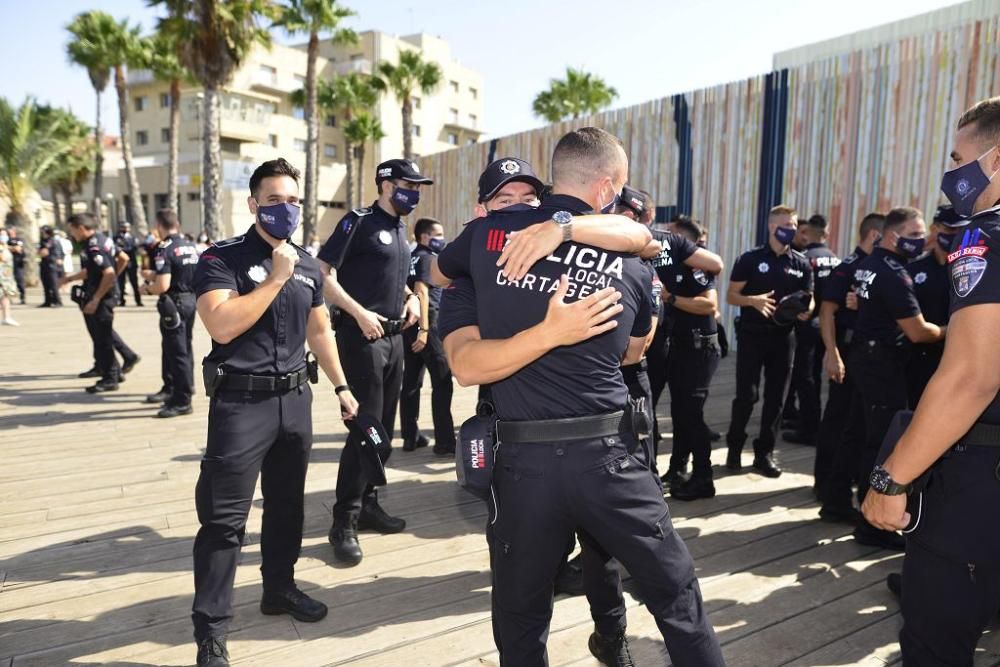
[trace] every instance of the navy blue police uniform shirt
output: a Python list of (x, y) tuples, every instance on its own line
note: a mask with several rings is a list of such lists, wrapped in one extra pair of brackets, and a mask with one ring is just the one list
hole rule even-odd
[[(308, 319), (313, 308), (323, 305), (323, 281), (318, 261), (302, 248), (292, 244), (299, 257), (292, 279), (288, 280), (260, 318), (249, 329), (229, 343), (223, 344), (213, 340), (212, 350), (205, 360), (222, 365), (225, 371), (238, 374), (281, 375), (301, 370), (305, 364), (305, 343)], [(223, 289), (237, 292), (241, 296), (251, 292), (269, 276), (272, 266), (272, 246), (260, 236), (255, 226), (243, 235), (213, 244), (203, 252), (196, 266), (193, 288), (198, 297), (209, 291)]]
[(613, 287), (622, 293), (623, 312), (618, 316), (616, 329), (575, 345), (557, 348), (505, 379), (490, 385), (498, 413), (504, 420), (540, 420), (603, 414), (625, 408), (628, 394), (619, 366), (631, 338), (646, 336), (651, 328), (651, 276), (638, 258), (575, 243), (563, 243), (551, 256), (536, 263), (521, 281), (505, 280), (496, 263), (510, 233), (550, 219), (555, 212), (564, 210), (577, 215), (591, 212), (588, 204), (571, 196), (551, 195), (537, 208), (507, 207), (469, 225), (439, 256), (439, 269), (449, 277), (471, 276), (474, 287), (475, 300), (443, 298), (438, 330), (442, 338), (469, 322), (474, 307), (483, 339), (506, 339), (544, 320), (551, 294), (557, 289), (561, 274), (567, 274), (571, 282), (566, 302), (577, 301), (605, 287)]
[[(947, 256), (951, 292), (950, 311), (952, 316), (958, 311), (969, 306), (1000, 303), (1000, 205), (973, 216), (962, 234), (958, 248)], [(1000, 393), (989, 405), (977, 421), (995, 425), (1000, 424)]]
[(432, 310), (439, 310), (442, 290), (434, 285), (430, 278), (431, 265), (436, 254), (428, 247), (418, 244), (411, 253), (409, 271), (406, 283), (411, 290), (415, 290), (415, 285), (418, 281), (427, 285), (429, 296), (429, 305)]
[(839, 306), (835, 316), (836, 327), (839, 331), (854, 330), (857, 318), (857, 311), (848, 309), (846, 305), (846, 298), (851, 289), (856, 288), (857, 284), (856, 274), (860, 263), (869, 256), (861, 247), (856, 247), (852, 253), (843, 259), (837, 267), (832, 270), (821, 293), (822, 300), (835, 303)]
[[(84, 283), (85, 293), (88, 298), (96, 292), (103, 278), (104, 270), (110, 267), (113, 271), (116, 266), (115, 257), (117, 253), (115, 243), (101, 232), (97, 232), (84, 243), (84, 248), (81, 254), (81, 268), (86, 272)], [(117, 298), (118, 292), (117, 279), (105, 295), (104, 299)], [(57, 240), (55, 245), (59, 245)]]
[[(671, 322), (671, 336), (679, 340), (690, 341), (695, 333), (699, 335), (709, 335), (717, 333), (717, 323), (714, 314), (696, 314), (685, 311), (675, 305), (669, 306), (667, 316)], [(666, 288), (669, 293), (679, 297), (691, 298), (700, 296), (707, 291), (716, 288), (715, 276), (698, 269), (693, 269), (685, 265), (676, 265), (674, 269), (671, 281)]]
[[(24, 255), (25, 243), (21, 238), (13, 239), (13, 238), (8, 240), (7, 244), (11, 251), (13, 259), (13, 266), (16, 268), (23, 268), (25, 265), (25, 253)], [(18, 248), (22, 249), (20, 253), (13, 252), (13, 250)]]
[(906, 269), (912, 279), (915, 294), (922, 314), (926, 321), (939, 325), (946, 325), (949, 319), (950, 293), (947, 264), (940, 264), (932, 251), (922, 257), (907, 264)]
[(114, 239), (119, 249), (129, 255), (130, 259), (134, 259), (138, 248), (138, 243), (134, 236), (130, 233), (120, 233), (115, 235)]
[(39, 249), (47, 249), (49, 253), (47, 257), (40, 258), (43, 264), (55, 264), (56, 261), (64, 259), (64, 254), (62, 245), (57, 238), (53, 237), (42, 241), (39, 245)]
[[(321, 248), (317, 257), (336, 269), (338, 282), (352, 298), (364, 308), (391, 320), (400, 319), (404, 304), (405, 288), (410, 269), (410, 254), (405, 225), (400, 218), (389, 214), (376, 204), (369, 208), (353, 210), (338, 223), (331, 235)], [(354, 226), (353, 239), (347, 242)]]
[(197, 248), (195, 244), (179, 234), (173, 234), (160, 243), (154, 263), (156, 275), (170, 275), (171, 279), (168, 294), (190, 293), (194, 291), (194, 279), (198, 259)]
[[(820, 295), (825, 294), (826, 288), (834, 270), (838, 267), (841, 262), (840, 258), (824, 243), (812, 243), (807, 245), (803, 253), (809, 262), (813, 272), (815, 294)], [(818, 317), (821, 302), (818, 297), (815, 301), (814, 317)]]
[[(772, 297), (777, 305), (783, 297), (798, 291), (813, 292), (813, 274), (811, 265), (803, 254), (789, 247), (782, 254), (775, 254), (768, 243), (741, 254), (733, 266), (730, 278), (731, 282), (746, 282), (740, 294), (751, 296), (773, 292)], [(756, 308), (745, 306), (740, 308), (740, 326), (758, 329), (781, 328), (769, 318), (765, 318)]]
[(857, 268), (858, 315), (855, 327), (855, 336), (868, 340), (877, 340), (890, 345), (895, 343), (901, 334), (897, 320), (913, 317), (921, 313), (910, 275), (907, 271), (902, 257), (878, 246)]

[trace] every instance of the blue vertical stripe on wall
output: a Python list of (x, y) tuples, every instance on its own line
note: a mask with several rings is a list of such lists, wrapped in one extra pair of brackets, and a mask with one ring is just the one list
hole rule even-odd
[(680, 213), (691, 215), (693, 201), (693, 176), (692, 172), (693, 162), (692, 129), (690, 120), (688, 103), (685, 95), (680, 94), (673, 96), (674, 117), (678, 147), (679, 162), (678, 167), (677, 198), (675, 214)]
[(489, 165), (495, 160), (496, 152), (498, 144), (498, 139), (495, 138), (490, 141), (489, 148), (487, 163), (484, 167)]
[(761, 152), (760, 175), (757, 212), (757, 244), (765, 243), (767, 237), (767, 219), (770, 208), (780, 203), (783, 192), (784, 154), (788, 115), (788, 69), (766, 74), (765, 81), (763, 123), (761, 139)]

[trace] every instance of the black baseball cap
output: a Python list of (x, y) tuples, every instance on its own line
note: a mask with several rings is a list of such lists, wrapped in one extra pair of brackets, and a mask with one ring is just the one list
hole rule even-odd
[(353, 418), (345, 422), (350, 432), (359, 438), (360, 463), (363, 474), (369, 483), (376, 486), (381, 486), (387, 483), (384, 466), (391, 452), (389, 436), (380, 421), (371, 415), (359, 414)]
[(795, 323), (800, 314), (808, 311), (811, 298), (810, 293), (806, 291), (797, 291), (783, 297), (778, 303), (772, 316), (773, 321), (778, 325), (787, 326)]
[(958, 215), (954, 210), (953, 206), (946, 204), (938, 207), (933, 218), (934, 223), (942, 224), (948, 226), (962, 226), (968, 223), (969, 220)]
[(478, 201), (482, 203), (491, 200), (503, 186), (510, 182), (524, 182), (532, 186), (540, 197), (544, 184), (535, 174), (530, 164), (517, 158), (505, 157), (496, 160), (489, 164), (480, 176)]
[(404, 180), (413, 183), (418, 183), (430, 185), (435, 181), (420, 174), (419, 169), (416, 163), (412, 161), (403, 159), (392, 159), (379, 164), (376, 171), (376, 184), (380, 184), (385, 180)]
[(625, 184), (622, 190), (619, 201), (620, 204), (633, 211), (637, 218), (641, 217), (646, 210), (645, 201), (645, 197), (642, 192)]

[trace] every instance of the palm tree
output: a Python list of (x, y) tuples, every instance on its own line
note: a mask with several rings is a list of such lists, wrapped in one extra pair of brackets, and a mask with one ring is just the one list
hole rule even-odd
[[(348, 148), (348, 165), (355, 157), (358, 162), (358, 173), (363, 174), (366, 145), (368, 141), (377, 142), (386, 136), (382, 128), (380, 120), (366, 112), (360, 112), (351, 120), (346, 123), (343, 130)], [(359, 186), (363, 183), (363, 179), (359, 179)], [(363, 186), (358, 189), (362, 191), (359, 196), (363, 193)], [(354, 208), (354, 204), (349, 204), (349, 207)], [(349, 199), (352, 194), (348, 192)]]
[(159, 29), (176, 40), (179, 60), (204, 90), (202, 109), (203, 133), (203, 189), (204, 231), (212, 238), (217, 238), (221, 214), (219, 194), (222, 169), (219, 120), (220, 102), (220, 88), (229, 82), (255, 46), (271, 46), (270, 33), (260, 25), (262, 20), (272, 20), (277, 17), (275, 4), (270, 0), (150, 0), (151, 5), (163, 5), (169, 14), (160, 20)]
[(103, 12), (90, 11), (79, 14), (67, 28), (74, 37), (67, 46), (67, 52), (71, 61), (85, 68), (96, 94), (96, 114), (94, 132), (95, 155), (94, 180), (94, 213), (100, 222), (101, 212), (101, 198), (103, 191), (103, 161), (101, 115), (101, 95), (106, 88), (109, 80), (111, 67), (106, 55), (110, 53), (109, 36), (113, 33), (116, 23), (111, 16)]
[(307, 126), (306, 159), (303, 199), (303, 238), (310, 238), (317, 219), (319, 121), (317, 105), (317, 60), (319, 52), (319, 33), (332, 32), (331, 41), (335, 44), (356, 44), (359, 37), (353, 30), (338, 27), (343, 20), (356, 14), (352, 11), (336, 4), (336, 0), (286, 0), (287, 4), (282, 6), (280, 16), (273, 26), (282, 28), (290, 34), (305, 33), (309, 35), (307, 50), (307, 68), (305, 82), (304, 109)]
[[(38, 107), (35, 120), (40, 128), (55, 123), (59, 123), (58, 139), (67, 148), (60, 157), (52, 163), (42, 176), (42, 181), (49, 186), (52, 192), (53, 209), (56, 225), (61, 226), (65, 218), (72, 213), (72, 196), (82, 191), (83, 185), (89, 177), (93, 168), (93, 156), (95, 149), (90, 133), (90, 128), (70, 111), (51, 107)], [(60, 195), (62, 196), (64, 209), (60, 206)]]
[(158, 80), (170, 83), (169, 153), (168, 164), (168, 198), (169, 206), (178, 210), (178, 171), (180, 131), (180, 104), (181, 96), (180, 85), (182, 79), (189, 80), (191, 76), (181, 64), (177, 54), (177, 44), (173, 36), (160, 30), (150, 40), (147, 48), (148, 58), (147, 66)]
[(376, 79), (376, 85), (381, 89), (390, 89), (401, 104), (402, 114), (402, 125), (404, 148), (404, 158), (413, 159), (412, 140), (413, 131), (412, 126), (413, 105), (412, 96), (418, 91), (424, 95), (430, 95), (439, 85), (443, 76), (441, 68), (435, 63), (424, 61), (421, 52), (413, 50), (404, 50), (399, 53), (398, 63), (394, 64), (387, 61), (379, 62), (378, 69), (381, 78)]
[(618, 96), (616, 89), (608, 85), (602, 78), (587, 72), (568, 67), (565, 80), (551, 79), (549, 90), (540, 92), (534, 99), (533, 110), (536, 115), (550, 122), (558, 122), (567, 118), (577, 119), (582, 115), (594, 114), (611, 105)]

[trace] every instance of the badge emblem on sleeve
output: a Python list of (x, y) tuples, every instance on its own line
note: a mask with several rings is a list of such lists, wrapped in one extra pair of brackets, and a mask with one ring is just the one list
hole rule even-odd
[(914, 282), (918, 284), (923, 284), (927, 278), (927, 274), (924, 272), (918, 272), (914, 278)]
[(951, 265), (951, 277), (954, 291), (958, 297), (963, 298), (969, 295), (979, 283), (987, 267), (987, 260), (981, 257), (970, 255), (960, 259)]
[(378, 237), (379, 241), (384, 245), (390, 245), (392, 242), (392, 238), (391, 234), (387, 231), (384, 230), (379, 232)]
[(767, 273), (769, 270), (769, 265), (765, 262), (761, 262), (758, 266), (758, 271), (763, 274), (763, 273)]

